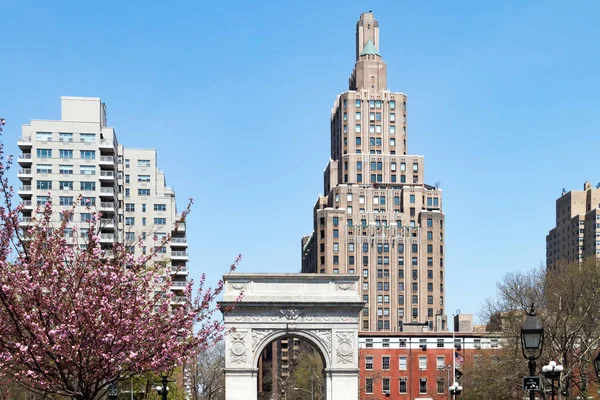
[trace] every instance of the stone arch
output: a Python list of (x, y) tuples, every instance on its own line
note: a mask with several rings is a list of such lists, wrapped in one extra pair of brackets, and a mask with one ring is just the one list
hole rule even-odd
[[(358, 400), (358, 334), (359, 314), (364, 306), (358, 285), (359, 276), (314, 274), (231, 274), (224, 276), (225, 288), (223, 299), (220, 304), (224, 316), (226, 363), (225, 368), (226, 400), (257, 400), (258, 358), (267, 344), (284, 337), (297, 337), (305, 340), (315, 347), (323, 359), (325, 384), (324, 391), (326, 400)], [(242, 302), (235, 301), (243, 294)]]
[[(262, 338), (254, 351), (252, 365), (257, 365), (260, 355), (267, 345), (278, 339), (295, 337), (303, 339), (307, 341), (316, 349), (317, 349), (323, 361), (324, 368), (327, 369), (331, 367), (331, 332), (329, 332), (329, 339), (327, 339), (327, 335), (324, 330), (319, 331), (303, 330), (294, 331), (292, 332), (284, 330), (276, 330), (268, 333)], [(323, 332), (320, 337), (318, 332)]]

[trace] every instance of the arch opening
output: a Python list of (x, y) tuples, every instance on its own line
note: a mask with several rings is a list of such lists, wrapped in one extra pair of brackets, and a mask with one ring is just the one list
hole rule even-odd
[(257, 353), (257, 359), (255, 365), (258, 369), (257, 390), (257, 400), (303, 400), (308, 399), (321, 400), (325, 399), (325, 371), (327, 363), (326, 356), (313, 339), (308, 338), (300, 333), (284, 333), (268, 339)]

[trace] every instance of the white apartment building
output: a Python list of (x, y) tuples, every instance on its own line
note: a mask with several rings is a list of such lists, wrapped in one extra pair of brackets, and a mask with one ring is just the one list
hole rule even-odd
[[(188, 279), (188, 258), (185, 223), (180, 223), (174, 232), (174, 227), (180, 216), (177, 212), (174, 190), (167, 186), (164, 173), (157, 168), (156, 150), (131, 149), (119, 144), (113, 128), (106, 125), (106, 105), (98, 98), (76, 97), (61, 97), (61, 120), (33, 120), (22, 128), (22, 137), (17, 140), (21, 153), (17, 160), (19, 167), (18, 177), (22, 183), (18, 190), (24, 206), (21, 227), (27, 227), (39, 206), (41, 210), (47, 201), (51, 199), (56, 220), (60, 221), (60, 211), (75, 206), (75, 215), (69, 224), (71, 229), (77, 225), (83, 243), (87, 234), (85, 223), (89, 221), (93, 210), (101, 210), (100, 236), (102, 245), (108, 255), (113, 242), (123, 242), (133, 252), (140, 254), (161, 243), (161, 238), (172, 232), (173, 238), (170, 243), (159, 250), (158, 257), (165, 261), (172, 278), (175, 304), (185, 302), (183, 291)], [(141, 238), (144, 242), (143, 247), (135, 244)]]

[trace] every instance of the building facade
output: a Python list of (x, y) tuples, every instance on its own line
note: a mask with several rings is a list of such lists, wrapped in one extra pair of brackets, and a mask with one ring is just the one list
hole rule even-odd
[(387, 89), (387, 67), (379, 52), (379, 25), (372, 12), (361, 14), (356, 27), (356, 63), (349, 81), (349, 90), (337, 96), (331, 114), (331, 151), (330, 160), (324, 172), (324, 196), (319, 196), (314, 207), (313, 234), (302, 238), (302, 272), (321, 273), (360, 274), (364, 300), (368, 303), (361, 315), (361, 330), (366, 331), (402, 332), (406, 323), (427, 325), (430, 330), (447, 331), (444, 301), (444, 214), (442, 210), (442, 191), (438, 188), (424, 183), (424, 156), (407, 154), (407, 95)]
[(563, 189), (561, 196), (556, 201), (556, 225), (546, 237), (546, 265), (550, 267), (560, 261), (569, 262), (580, 262), (585, 258), (591, 257), (600, 258), (600, 183), (594, 188), (590, 182), (585, 182), (582, 191), (574, 190), (567, 192)]
[[(61, 219), (61, 211), (75, 206), (73, 221), (69, 223), (67, 235), (72, 235), (72, 228), (78, 227), (79, 241), (85, 243), (87, 235), (86, 225), (90, 220), (92, 211), (100, 211), (102, 215), (99, 226), (99, 236), (106, 255), (110, 255), (112, 245), (116, 242), (125, 243), (133, 253), (139, 254), (160, 243), (161, 238), (169, 234), (174, 235), (170, 245), (158, 249), (157, 257), (165, 260), (173, 282), (172, 289), (175, 293), (174, 303), (184, 303), (183, 290), (187, 282), (188, 272), (188, 261), (185, 223), (180, 223), (175, 232), (175, 223), (180, 217), (177, 213), (174, 190), (166, 186), (164, 173), (157, 169), (156, 151), (126, 148), (118, 142), (114, 129), (106, 124), (106, 105), (98, 98), (61, 97), (61, 120), (34, 120), (22, 127), (22, 137), (17, 140), (21, 153), (17, 160), (20, 167), (18, 177), (22, 183), (18, 190), (23, 205), (21, 227), (26, 229), (39, 206), (42, 211), (47, 201), (51, 200), (56, 221)], [(145, 247), (135, 246), (138, 239), (144, 240)]]

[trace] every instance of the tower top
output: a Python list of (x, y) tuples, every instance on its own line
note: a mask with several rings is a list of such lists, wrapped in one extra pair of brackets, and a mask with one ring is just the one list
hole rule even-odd
[(356, 60), (355, 67), (351, 75), (349, 82), (349, 90), (360, 90), (364, 89), (377, 91), (386, 89), (386, 67), (379, 52), (379, 29), (378, 22), (375, 18), (373, 13), (370, 11), (361, 14), (356, 26)]
[(356, 61), (358, 61), (368, 43), (371, 42), (371, 46), (376, 51), (373, 53), (378, 55), (379, 43), (379, 32), (378, 21), (374, 18), (374, 14), (370, 11), (361, 14), (356, 26)]

